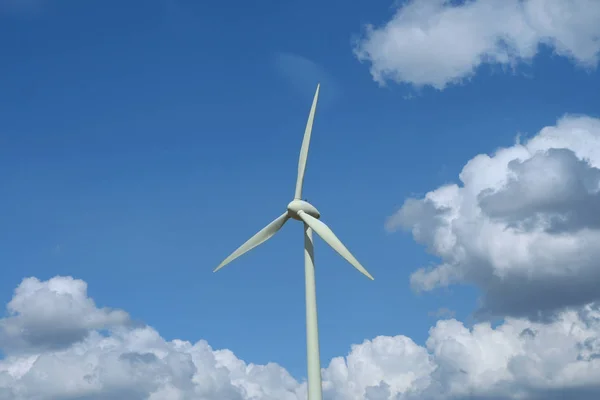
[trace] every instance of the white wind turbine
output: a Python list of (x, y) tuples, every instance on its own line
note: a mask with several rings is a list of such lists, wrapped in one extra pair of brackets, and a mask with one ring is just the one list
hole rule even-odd
[(301, 199), (307, 157), (312, 128), (319, 92), (320, 85), (317, 86), (305, 131), (299, 158), (298, 171), (294, 200), (289, 203), (286, 211), (247, 241), (224, 260), (214, 271), (215, 272), (239, 257), (272, 237), (291, 218), (304, 223), (305, 277), (307, 345), (308, 400), (322, 400), (322, 390), (318, 332), (314, 264), (314, 252), (312, 234), (313, 230), (336, 251), (359, 271), (372, 280), (374, 279), (349, 251), (326, 224), (319, 220), (321, 214), (313, 205)]

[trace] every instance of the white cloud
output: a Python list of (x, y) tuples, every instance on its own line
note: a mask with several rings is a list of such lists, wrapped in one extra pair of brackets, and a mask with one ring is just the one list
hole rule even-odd
[[(15, 291), (12, 301), (8, 303), (9, 316), (0, 321), (0, 347), (6, 356), (0, 363), (0, 399), (22, 400), (29, 399), (148, 399), (152, 400), (201, 399), (230, 399), (235, 400), (256, 399), (289, 400), (301, 398), (304, 390), (283, 368), (273, 364), (261, 366), (244, 363), (227, 350), (215, 351), (204, 340), (194, 344), (178, 340), (167, 342), (151, 327), (130, 325), (128, 314), (120, 310), (98, 309), (87, 295), (87, 286), (85, 282), (68, 277), (57, 277), (44, 282), (31, 278), (25, 279)], [(23, 344), (31, 345), (31, 338), (36, 338), (35, 342), (23, 352)]]
[(416, 86), (429, 85), (441, 90), (450, 83), (456, 83), (473, 75), (478, 67), (484, 64), (496, 64), (513, 67), (522, 62), (530, 62), (540, 49), (540, 45), (550, 46), (557, 55), (567, 57), (580, 66), (588, 68), (597, 66), (600, 55), (600, 2), (591, 0), (468, 0), (459, 5), (447, 0), (411, 0), (403, 3), (391, 20), (381, 27), (368, 26), (364, 35), (356, 44), (354, 51), (359, 60), (369, 62), (372, 77), (381, 84), (390, 81), (410, 83)]
[[(0, 345), (7, 356), (0, 360), (0, 400), (128, 399), (135, 400), (295, 400), (306, 399), (305, 385), (295, 379), (283, 368), (275, 364), (255, 365), (239, 360), (230, 350), (214, 350), (204, 340), (194, 344), (180, 340), (166, 341), (151, 327), (129, 325), (126, 312), (98, 309), (87, 295), (85, 282), (70, 278), (56, 277), (46, 282), (26, 278), (17, 289), (12, 304), (16, 313), (1, 320), (0, 331), (4, 333), (17, 317), (29, 322), (23, 331), (40, 338), (48, 335), (53, 343), (59, 333), (48, 329), (44, 312), (66, 325), (85, 329), (87, 333), (74, 339), (68, 333), (62, 347), (39, 347), (26, 353), (19, 347), (13, 350), (12, 343), (27, 342), (26, 338), (15, 342), (15, 334), (0, 336)], [(323, 371), (325, 400), (530, 399), (596, 399), (600, 394), (600, 307), (587, 305), (576, 311), (563, 312), (550, 324), (533, 323), (523, 319), (508, 319), (496, 329), (484, 322), (469, 329), (454, 319), (440, 321), (431, 329), (425, 346), (420, 346), (405, 336), (379, 337), (354, 346), (346, 357), (334, 358)], [(92, 317), (80, 323), (83, 309)]]
[(47, 282), (41, 282), (35, 278), (29, 278), (24, 280), (16, 290), (13, 298), (7, 305), (9, 316), (0, 321), (0, 349), (23, 352), (66, 347), (85, 338), (91, 330), (103, 329), (128, 323), (130, 318), (125, 312), (117, 310), (98, 309), (91, 299), (87, 297), (87, 283), (69, 278), (54, 279)]
[(442, 261), (436, 268), (419, 270), (411, 276), (412, 285), (421, 291), (458, 282), (476, 283), (484, 292), (483, 311), (498, 315), (523, 315), (544, 317), (559, 309), (600, 300), (600, 209), (600, 120), (588, 117), (565, 116), (554, 126), (545, 128), (527, 142), (499, 150), (491, 156), (480, 154), (467, 163), (460, 174), (461, 185), (446, 185), (426, 194), (423, 199), (408, 199), (400, 210), (387, 220), (388, 229), (403, 227), (411, 230), (415, 240), (427, 246)]

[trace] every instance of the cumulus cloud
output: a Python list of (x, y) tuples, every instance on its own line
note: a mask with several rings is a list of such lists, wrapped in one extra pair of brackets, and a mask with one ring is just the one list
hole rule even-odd
[(554, 126), (546, 127), (525, 143), (498, 150), (491, 156), (480, 154), (466, 163), (459, 177), (463, 185), (446, 185), (430, 192), (420, 199), (409, 199), (387, 222), (388, 229), (405, 228), (411, 230), (415, 240), (427, 246), (432, 253), (442, 260), (435, 268), (422, 268), (411, 276), (412, 286), (421, 291), (458, 282), (474, 283), (484, 291), (483, 313), (549, 318), (556, 310), (600, 300), (600, 185), (600, 118), (565, 116)]
[(68, 277), (56, 277), (44, 282), (34, 278), (24, 279), (15, 291), (14, 298), (7, 304), (8, 316), (0, 320), (0, 345), (6, 357), (0, 361), (0, 399), (14, 400), (109, 399), (155, 400), (214, 399), (248, 400), (252, 399), (289, 400), (302, 398), (304, 388), (281, 367), (273, 364), (263, 366), (244, 363), (227, 350), (213, 350), (204, 340), (193, 344), (179, 340), (167, 342), (152, 327), (129, 323), (129, 315), (121, 310), (110, 310), (96, 307), (94, 301), (87, 296), (87, 283)]
[[(11, 330), (11, 336), (2, 336), (0, 343), (7, 356), (0, 361), (0, 399), (13, 400), (122, 399), (143, 400), (306, 400), (306, 386), (277, 364), (258, 365), (241, 361), (230, 350), (215, 350), (204, 341), (193, 343), (182, 340), (165, 341), (153, 327), (129, 324), (125, 312), (97, 308), (87, 295), (85, 282), (67, 277), (57, 277), (43, 282), (33, 278), (24, 279), (8, 306), (10, 315), (0, 321), (3, 332), (14, 323), (14, 308), (28, 329)], [(589, 303), (578, 310), (561, 312), (553, 322), (545, 324), (510, 318), (497, 328), (483, 322), (469, 329), (455, 319), (440, 320), (429, 332), (429, 337), (422, 347), (406, 336), (381, 336), (353, 346), (347, 356), (334, 358), (323, 371), (324, 399), (329, 400), (386, 400), (549, 399), (570, 398), (578, 400), (595, 399), (600, 395), (600, 307)], [(24, 353), (20, 344), (14, 352), (13, 343), (28, 343), (27, 332), (32, 333), (43, 343), (56, 343), (60, 333), (47, 328), (48, 315), (58, 323), (86, 331), (85, 335), (73, 335), (66, 329), (66, 340), (58, 340), (61, 346), (37, 346)], [(25, 336), (17, 341), (18, 332)]]
[(369, 63), (372, 77), (381, 84), (390, 81), (409, 83), (419, 87), (427, 85), (440, 89), (469, 77), (483, 64), (491, 64), (514, 67), (523, 62), (530, 62), (544, 45), (552, 49), (555, 54), (568, 58), (582, 68), (593, 68), (597, 66), (600, 55), (600, 3), (596, 0), (467, 0), (460, 3), (448, 0), (411, 0), (402, 3), (390, 21), (379, 27), (367, 26), (365, 34), (356, 42), (354, 51), (359, 60)]
[(8, 316), (0, 321), (0, 349), (7, 353), (34, 351), (67, 347), (83, 339), (93, 330), (99, 330), (108, 328), (112, 326), (120, 326), (129, 322), (129, 315), (121, 310), (98, 309), (92, 300), (87, 295), (87, 283), (69, 278), (55, 278), (43, 283), (35, 278), (29, 278), (24, 280), (15, 291), (14, 296), (7, 306)]

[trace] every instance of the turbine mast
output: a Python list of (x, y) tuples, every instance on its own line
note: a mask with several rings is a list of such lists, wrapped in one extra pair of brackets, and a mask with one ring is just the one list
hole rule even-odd
[(305, 258), (305, 282), (306, 304), (306, 322), (307, 344), (307, 367), (308, 389), (308, 400), (322, 400), (322, 384), (320, 358), (316, 296), (315, 271), (314, 262), (314, 250), (312, 233), (312, 229), (306, 224), (304, 224), (304, 240), (305, 244), (304, 248)]

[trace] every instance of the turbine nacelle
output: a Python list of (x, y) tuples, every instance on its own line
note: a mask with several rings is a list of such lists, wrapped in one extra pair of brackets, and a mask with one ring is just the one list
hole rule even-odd
[(311, 204), (306, 201), (298, 199), (294, 199), (293, 201), (288, 204), (287, 208), (289, 217), (290, 217), (299, 221), (302, 221), (302, 219), (299, 215), (300, 211), (301, 211), (317, 219), (321, 218), (318, 210)]

